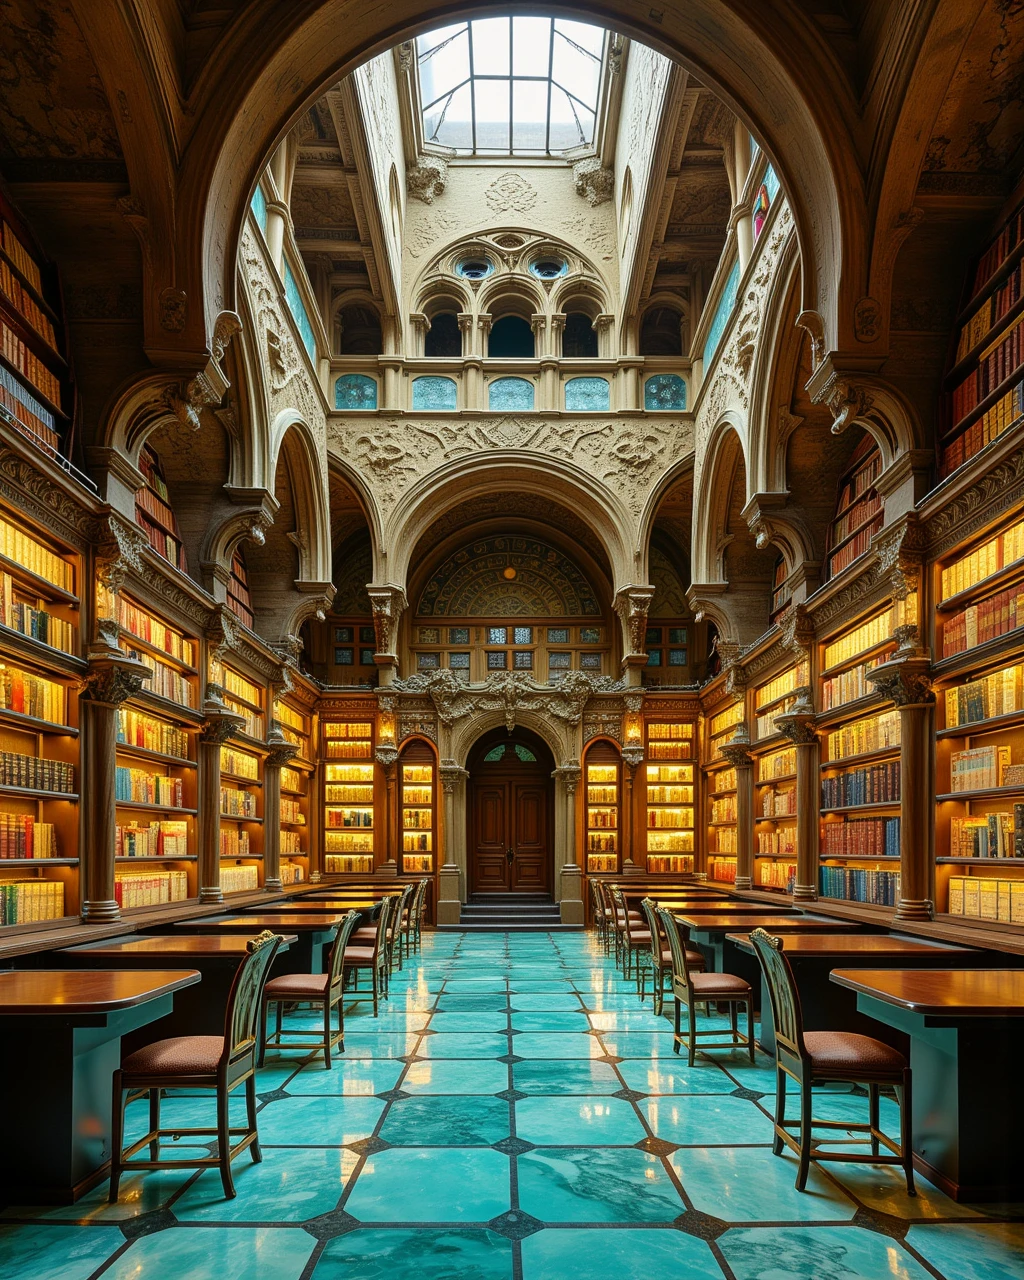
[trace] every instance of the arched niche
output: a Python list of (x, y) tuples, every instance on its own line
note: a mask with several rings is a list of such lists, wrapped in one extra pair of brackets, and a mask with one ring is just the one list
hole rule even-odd
[(339, 356), (361, 356), (382, 354), (384, 350), (383, 333), (380, 315), (376, 308), (367, 302), (360, 301), (348, 303), (339, 308), (336, 314), (335, 325), (336, 349)]

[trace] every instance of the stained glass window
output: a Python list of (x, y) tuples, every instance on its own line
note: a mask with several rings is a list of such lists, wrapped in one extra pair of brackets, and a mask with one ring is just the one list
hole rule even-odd
[(661, 627), (648, 627), (645, 631), (645, 644), (658, 644), (661, 640)]
[(449, 654), (449, 668), (456, 670), (461, 669), (469, 670), (470, 664), (470, 654), (467, 652), (454, 652)]
[(507, 668), (507, 656), (505, 651), (500, 651), (496, 652), (487, 652), (487, 666), (489, 670), (502, 670)]
[(533, 668), (533, 652), (528, 650), (526, 651), (515, 651), (513, 655), (513, 668), (523, 670), (529, 670)]
[(375, 650), (364, 648), (360, 650), (360, 664), (364, 666), (375, 666), (374, 659)]
[(376, 410), (378, 401), (378, 390), (376, 381), (369, 376), (358, 374), (347, 374), (339, 377), (335, 383), (335, 408), (339, 410)]
[(417, 666), (419, 670), (435, 670), (440, 668), (440, 654), (433, 652), (417, 653)]
[(646, 665), (650, 667), (658, 667), (662, 665), (662, 651), (659, 649), (651, 649), (648, 653), (648, 660)]
[(549, 155), (593, 142), (606, 32), (591, 25), (560, 19), (518, 16), (481, 19), (449, 25), (416, 40), (425, 138), (465, 154), (498, 155)]
[(768, 164), (763, 181), (760, 187), (755, 201), (753, 213), (753, 230), (755, 240), (759, 238), (772, 203), (778, 193), (780, 184), (776, 172), (772, 166)]
[(514, 644), (521, 645), (532, 644), (533, 640), (533, 631), (532, 627), (526, 626), (517, 626), (513, 628)]
[(352, 648), (335, 648), (334, 655), (334, 665), (352, 665), (354, 661), (354, 652)]
[(567, 411), (592, 412), (607, 412), (610, 408), (610, 388), (607, 380), (599, 377), (579, 377), (568, 380), (565, 384), (565, 407)]
[(258, 224), (263, 232), (266, 233), (268, 216), (266, 199), (261, 187), (258, 184), (253, 194), (250, 206)]
[(455, 410), (457, 406), (457, 385), (453, 379), (440, 376), (423, 376), (414, 379), (412, 383), (412, 406), (414, 410)]
[(737, 301), (740, 278), (740, 265), (738, 260), (734, 263), (726, 280), (709, 329), (703, 350), (704, 372), (706, 377), (711, 362), (721, 341)]
[(353, 628), (349, 627), (336, 627), (334, 630), (334, 641), (339, 644), (350, 643), (354, 640)]
[(311, 360), (316, 359), (316, 346), (315, 335), (297, 282), (287, 261), (284, 264), (284, 281), (286, 301), (298, 329), (302, 341)]
[(503, 644), (507, 643), (507, 627), (490, 627), (488, 630), (488, 644)]
[(419, 628), (419, 642), (423, 644), (438, 644), (440, 641), (440, 632), (438, 628), (433, 627), (429, 628)]
[(484, 757), (484, 763), (495, 763), (501, 761), (505, 753), (505, 744), (500, 744), (496, 747), (491, 749)]
[(549, 628), (547, 630), (547, 639), (548, 643), (559, 644), (567, 644), (569, 641), (569, 630), (566, 628)]
[(375, 635), (373, 626), (363, 626), (359, 628), (359, 639), (360, 643), (375, 643)]
[(449, 629), (448, 636), (449, 644), (468, 644), (470, 639), (469, 632), (469, 628), (454, 627)]
[(531, 763), (536, 762), (537, 758), (534, 753), (522, 744), (514, 744), (514, 750), (516, 755), (521, 762), (526, 763)]
[(669, 628), (668, 640), (670, 644), (680, 644), (685, 645), (688, 640), (688, 635), (687, 628), (683, 627), (681, 628)]
[(554, 669), (568, 669), (571, 664), (571, 654), (567, 652), (555, 652), (549, 654), (549, 668)]
[(525, 379), (513, 377), (495, 379), (489, 384), (488, 406), (491, 411), (532, 411), (534, 407), (534, 397), (535, 393), (533, 384)]
[(658, 374), (646, 379), (644, 386), (644, 408), (648, 411), (686, 411), (687, 391), (685, 380), (681, 376), (674, 374)]
[(580, 628), (580, 642), (586, 644), (596, 644), (601, 642), (601, 631), (599, 628), (587, 627)]
[(668, 666), (687, 666), (687, 649), (670, 648), (668, 651)]
[(580, 663), (581, 668), (585, 670), (600, 671), (602, 663), (602, 659), (600, 654), (588, 653), (581, 654)]

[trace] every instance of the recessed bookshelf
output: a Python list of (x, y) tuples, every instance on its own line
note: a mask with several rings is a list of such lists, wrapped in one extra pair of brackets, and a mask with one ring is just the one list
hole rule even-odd
[(224, 690), (224, 701), (234, 713), (242, 717), (244, 723), (241, 732), (251, 739), (262, 742), (265, 736), (265, 689), (228, 664), (223, 664), (221, 671), (221, 683)]
[(153, 550), (177, 569), (187, 573), (187, 567), (182, 539), (161, 464), (157, 454), (147, 445), (143, 445), (139, 458), (139, 468), (145, 478), (146, 484), (136, 492), (136, 522), (145, 534)]
[[(220, 826), (221, 888), (223, 893), (239, 892), (258, 887), (262, 880), (264, 797), (263, 755), (228, 742), (221, 747), (220, 758), (219, 816)], [(225, 883), (225, 872), (244, 871), (242, 876), (229, 875)], [(241, 887), (232, 889), (227, 885), (236, 883)]]
[(242, 550), (238, 547), (233, 554), (227, 589), (227, 606), (250, 630), (254, 627), (255, 617), (252, 607), (247, 570)]
[(373, 720), (366, 719), (340, 721), (326, 720), (321, 724), (321, 739), (325, 762), (323, 766), (323, 812), (325, 871), (329, 874), (369, 874), (374, 868), (376, 817), (376, 801)]
[(618, 751), (608, 742), (597, 741), (588, 748), (585, 757), (584, 822), (588, 873), (618, 873), (620, 860), (621, 762)]
[(775, 723), (776, 717), (791, 711), (795, 701), (796, 690), (809, 684), (809, 663), (801, 661), (775, 675), (768, 681), (756, 687), (754, 696), (755, 718), (755, 741), (760, 741), (778, 732)]
[(708, 736), (707, 755), (708, 764), (721, 758), (721, 747), (731, 742), (736, 728), (744, 719), (744, 701), (739, 700), (709, 718), (707, 729)]
[(844, 570), (869, 549), (872, 536), (881, 527), (883, 518), (882, 501), (874, 486), (881, 472), (882, 466), (880, 453), (870, 436), (866, 435), (855, 451), (848, 469), (840, 479), (835, 514), (829, 529), (828, 575), (831, 579)]
[(691, 721), (658, 722), (649, 720), (646, 725), (647, 738), (645, 775), (646, 789), (646, 868), (649, 874), (693, 874), (695, 858), (695, 724)]
[(400, 781), (401, 791), (399, 799), (402, 858), (401, 868), (404, 874), (430, 875), (434, 869), (434, 854), (436, 845), (437, 813), (436, 803), (437, 789), (435, 761), (433, 753), (426, 743), (416, 739), (403, 749), (400, 761)]

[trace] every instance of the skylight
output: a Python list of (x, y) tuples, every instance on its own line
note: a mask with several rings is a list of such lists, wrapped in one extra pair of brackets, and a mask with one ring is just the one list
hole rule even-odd
[(567, 20), (532, 17), (504, 17), (469, 21), (445, 27), (417, 39), (417, 48), (424, 133), (425, 139), (470, 155), (550, 155), (593, 142), (606, 32), (598, 27)]

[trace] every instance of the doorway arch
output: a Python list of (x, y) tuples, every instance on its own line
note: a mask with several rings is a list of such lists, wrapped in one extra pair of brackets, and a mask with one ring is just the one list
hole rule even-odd
[(466, 812), (469, 894), (533, 893), (551, 896), (555, 880), (554, 760), (550, 749), (540, 735), (519, 725), (510, 732), (503, 726), (484, 732), (473, 745), (467, 760), (468, 779)]

